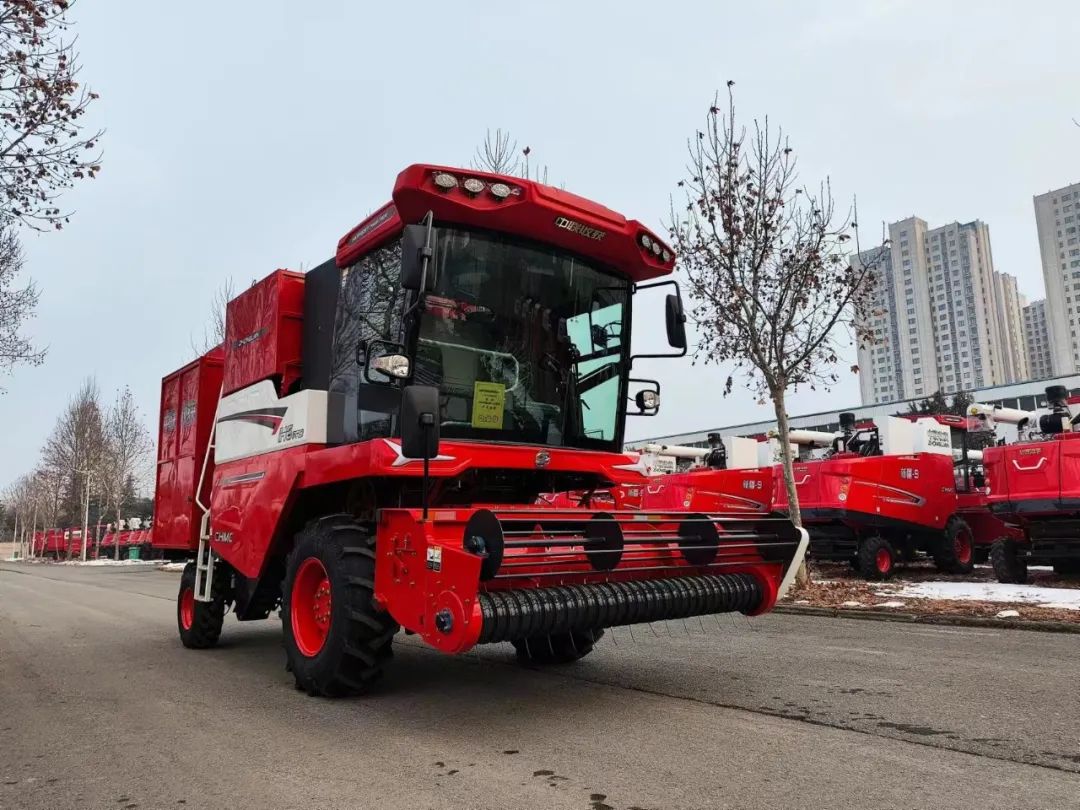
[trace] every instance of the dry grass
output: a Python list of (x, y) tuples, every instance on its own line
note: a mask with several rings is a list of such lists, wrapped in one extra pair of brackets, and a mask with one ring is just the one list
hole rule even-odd
[[(822, 566), (811, 569), (811, 585), (806, 589), (792, 589), (784, 603), (843, 610), (848, 608), (903, 613), (924, 616), (961, 616), (993, 618), (1003, 610), (1017, 610), (1021, 620), (1080, 624), (1080, 611), (1037, 606), (1026, 603), (989, 602), (972, 600), (948, 600), (889, 595), (888, 591), (905, 583), (931, 580), (969, 582), (994, 581), (993, 573), (987, 568), (979, 567), (970, 575), (956, 576), (942, 575), (930, 567), (911, 566), (898, 571), (898, 576), (888, 582), (871, 583), (858, 578), (847, 566)], [(1057, 576), (1051, 571), (1031, 571), (1029, 584), (1047, 587), (1077, 587), (1077, 580), (1067, 580)], [(883, 602), (903, 601), (903, 608), (879, 607)], [(843, 604), (857, 601), (858, 606)]]

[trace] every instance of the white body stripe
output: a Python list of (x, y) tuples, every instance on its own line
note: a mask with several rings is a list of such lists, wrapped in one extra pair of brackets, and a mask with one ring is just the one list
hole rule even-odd
[(328, 393), (324, 391), (306, 390), (278, 399), (273, 382), (263, 381), (226, 396), (220, 400), (217, 413), (215, 464), (306, 444), (327, 444)]

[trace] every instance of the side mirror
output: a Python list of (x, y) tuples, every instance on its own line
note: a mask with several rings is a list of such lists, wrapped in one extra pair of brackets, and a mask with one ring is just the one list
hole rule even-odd
[(686, 319), (680, 296), (669, 293), (666, 297), (665, 309), (667, 338), (671, 347), (682, 350), (687, 349), (687, 341), (685, 327)]
[(637, 413), (630, 411), (627, 415), (635, 415), (652, 416), (658, 412), (660, 401), (660, 383), (654, 380), (636, 379), (632, 378), (627, 382), (639, 384), (642, 386), (631, 398), (637, 408)]
[[(404, 289), (419, 291), (423, 285), (425, 293), (433, 288), (435, 264), (433, 250), (437, 240), (437, 232), (425, 224), (405, 226), (402, 241), (401, 284)], [(429, 229), (431, 237), (430, 247), (428, 241)]]
[(438, 388), (431, 386), (411, 385), (403, 388), (401, 408), (401, 442), (402, 454), (405, 458), (429, 460), (437, 456), (440, 438), (439, 397)]

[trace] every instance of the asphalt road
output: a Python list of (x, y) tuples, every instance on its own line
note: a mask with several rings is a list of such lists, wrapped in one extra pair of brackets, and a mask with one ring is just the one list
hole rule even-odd
[(424, 648), (413, 638), (400, 638), (393, 668), (377, 694), (343, 701), (316, 700), (294, 690), (283, 665), (279, 621), (239, 624), (229, 618), (218, 650), (185, 651), (176, 638), (174, 598), (178, 574), (155, 571), (0, 563), (0, 808), (556, 808), (825, 807), (1080, 808), (1080, 636), (791, 616), (733, 617), (622, 629), (604, 639), (589, 658), (566, 669), (539, 671), (518, 667), (507, 644), (451, 659)]

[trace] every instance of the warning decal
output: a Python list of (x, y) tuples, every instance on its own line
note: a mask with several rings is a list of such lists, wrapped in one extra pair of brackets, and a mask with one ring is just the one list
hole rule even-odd
[(473, 428), (499, 430), (503, 428), (505, 397), (505, 386), (499, 383), (475, 381), (474, 386), (474, 395), (471, 424)]

